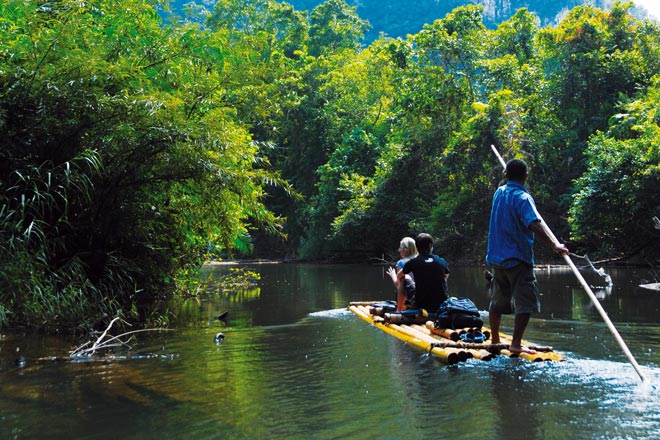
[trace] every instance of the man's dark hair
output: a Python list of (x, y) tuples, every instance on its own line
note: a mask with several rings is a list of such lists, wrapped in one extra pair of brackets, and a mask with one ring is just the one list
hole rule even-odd
[(523, 160), (519, 159), (511, 159), (506, 165), (506, 176), (508, 180), (512, 180), (520, 182), (524, 181), (528, 171), (527, 164)]
[(431, 235), (427, 233), (421, 233), (416, 236), (415, 241), (418, 251), (418, 252), (427, 254), (430, 253), (433, 245), (433, 239)]

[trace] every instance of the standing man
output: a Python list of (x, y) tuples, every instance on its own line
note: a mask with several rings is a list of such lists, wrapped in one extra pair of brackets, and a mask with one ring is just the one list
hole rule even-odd
[[(447, 280), (449, 273), (449, 269), (446, 261), (442, 258), (436, 255), (432, 254), (433, 248), (433, 239), (431, 235), (427, 233), (420, 233), (415, 239), (415, 244), (420, 255), (406, 262), (402, 270), (398, 273), (400, 298), (403, 296), (403, 280), (406, 274), (412, 273), (415, 281), (415, 291), (414, 298), (406, 298), (412, 308), (421, 308), (433, 313), (437, 311), (441, 303), (447, 299)], [(397, 303), (397, 310), (402, 310), (403, 304)]]
[(489, 322), (492, 333), (492, 344), (500, 344), (499, 331), (502, 314), (515, 314), (513, 335), (510, 350), (514, 353), (535, 353), (522, 346), (522, 339), (532, 313), (540, 313), (540, 297), (533, 269), (534, 263), (533, 242), (536, 233), (551, 249), (561, 255), (569, 253), (566, 246), (554, 241), (550, 230), (538, 212), (533, 198), (524, 186), (528, 176), (527, 163), (518, 159), (512, 159), (505, 165), (506, 184), (498, 188), (493, 197), (489, 228), (488, 247), (486, 263), (494, 267), (494, 289), (489, 308)]

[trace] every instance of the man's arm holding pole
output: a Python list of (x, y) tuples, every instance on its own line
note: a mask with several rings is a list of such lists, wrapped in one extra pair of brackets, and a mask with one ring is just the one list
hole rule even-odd
[(538, 237), (555, 252), (560, 255), (567, 255), (569, 252), (568, 248), (563, 244), (558, 242), (555, 238), (550, 229), (544, 221), (540, 220), (534, 222), (529, 225), (529, 229), (533, 231), (537, 237)]

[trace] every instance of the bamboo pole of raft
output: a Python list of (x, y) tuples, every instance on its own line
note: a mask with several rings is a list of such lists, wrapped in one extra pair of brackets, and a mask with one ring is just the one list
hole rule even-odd
[(349, 306), (368, 306), (382, 303), (385, 301), (353, 301), (349, 303)]
[(420, 338), (428, 343), (432, 350), (439, 349), (450, 350), (450, 352), (454, 352), (458, 355), (460, 363), (469, 359), (475, 357), (474, 353), (464, 347), (450, 346), (444, 346), (438, 343), (438, 339), (434, 337), (428, 332), (426, 328), (419, 324), (410, 324), (408, 325), (402, 325), (403, 328), (408, 331), (413, 332)]
[(484, 361), (490, 361), (495, 355), (495, 354), (485, 349), (484, 346), (468, 346), (470, 345), (447, 340), (447, 341), (440, 340), (434, 337), (432, 332), (427, 328), (429, 327), (419, 324), (413, 324), (409, 327), (424, 335), (433, 347), (439, 347), (447, 349), (451, 348), (455, 348), (462, 352), (465, 359), (474, 358)]
[[(428, 343), (420, 338), (416, 334), (412, 334), (403, 330), (399, 325), (381, 322), (374, 322), (367, 306), (361, 305), (350, 305), (349, 309), (363, 320), (379, 328), (389, 334), (424, 350), (428, 350)], [(438, 357), (448, 364), (457, 364), (461, 359), (459, 356), (459, 350), (454, 348), (445, 349), (440, 347), (431, 347), (430, 352)]]
[[(449, 364), (453, 364), (464, 361), (468, 358), (463, 352), (463, 350), (455, 348), (447, 348), (431, 345), (429, 351), (431, 353), (439, 353)], [(401, 332), (412, 338), (420, 341), (426, 344), (430, 344), (436, 341), (430, 336), (427, 337), (406, 325), (389, 324)]]
[[(608, 316), (606, 312), (582, 275), (580, 273), (568, 254), (564, 254), (563, 257), (565, 261), (569, 266), (576, 277), (586, 292), (599, 313), (633, 367), (639, 376), (642, 382), (646, 382), (647, 378), (643, 372), (623, 339)], [(506, 163), (494, 145), (490, 146), (497, 157), (501, 165), (506, 169)], [(548, 226), (548, 231), (551, 238), (557, 245), (559, 242), (554, 234)]]
[(433, 321), (426, 321), (425, 326), (431, 333), (451, 340), (456, 342), (460, 340), (461, 335), (473, 329), (481, 330), (486, 340), (490, 338), (490, 331), (478, 328), (449, 329), (436, 328)]

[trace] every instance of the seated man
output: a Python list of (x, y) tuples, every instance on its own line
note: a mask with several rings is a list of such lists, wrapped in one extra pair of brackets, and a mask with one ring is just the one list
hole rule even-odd
[[(436, 255), (432, 254), (433, 248), (433, 238), (428, 233), (420, 233), (415, 240), (419, 255), (415, 258), (408, 261), (398, 275), (399, 280), (403, 280), (406, 274), (412, 273), (415, 281), (415, 293), (414, 298), (407, 298), (410, 303), (410, 308), (422, 308), (429, 312), (434, 313), (438, 310), (439, 306), (447, 299), (447, 280), (449, 273), (449, 269), (446, 261), (442, 258)], [(401, 293), (399, 297), (403, 296), (403, 282), (399, 282), (399, 289)], [(404, 304), (397, 303), (397, 310), (403, 310)]]

